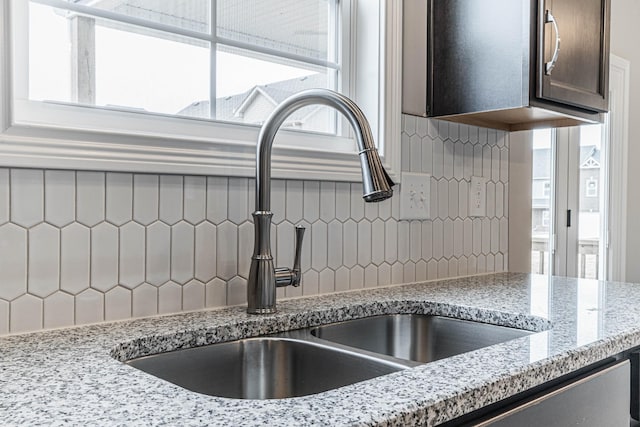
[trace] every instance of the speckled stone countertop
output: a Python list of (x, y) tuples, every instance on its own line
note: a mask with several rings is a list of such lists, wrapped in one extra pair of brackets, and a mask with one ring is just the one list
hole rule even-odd
[[(266, 316), (248, 316), (242, 307), (236, 307), (5, 337), (0, 339), (0, 425), (221, 425), (225, 426), (246, 425), (436, 425), (573, 371), (640, 344), (640, 285), (501, 273), (283, 301), (279, 302), (279, 313)], [(543, 332), (315, 395), (279, 400), (242, 400), (218, 398), (190, 392), (119, 362), (136, 356), (385, 313), (429, 313), (518, 327)]]

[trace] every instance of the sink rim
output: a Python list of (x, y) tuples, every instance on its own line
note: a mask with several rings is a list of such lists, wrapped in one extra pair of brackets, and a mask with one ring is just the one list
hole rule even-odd
[[(410, 298), (387, 301), (381, 307), (379, 302), (369, 302), (340, 305), (333, 304), (329, 307), (316, 307), (312, 310), (305, 312), (301, 319), (299, 311), (282, 307), (278, 313), (249, 319), (243, 310), (241, 317), (237, 311), (229, 311), (234, 308), (208, 309), (203, 312), (224, 312), (223, 317), (209, 319), (207, 323), (196, 321), (192, 327), (185, 329), (178, 325), (173, 330), (157, 334), (152, 325), (146, 325), (135, 338), (115, 343), (108, 351), (111, 358), (121, 362), (144, 356), (165, 352), (262, 336), (284, 334), (299, 330), (328, 325), (340, 322), (384, 315), (401, 314), (433, 315), (515, 328), (537, 333), (551, 330), (554, 324), (550, 319), (535, 315), (469, 306), (424, 300), (415, 300)], [(168, 314), (162, 317), (186, 317), (190, 313)], [(265, 327), (275, 332), (264, 333)]]
[[(147, 336), (122, 344), (118, 347), (126, 350), (128, 345), (132, 346), (129, 354), (119, 352), (117, 347), (111, 351), (111, 357), (134, 368), (129, 362), (183, 350), (193, 350), (198, 348), (250, 341), (261, 341), (268, 340), (289, 341), (319, 348), (357, 358), (393, 370), (389, 372), (311, 393), (281, 397), (258, 398), (261, 400), (296, 399), (323, 393), (328, 393), (368, 381), (374, 381), (391, 374), (397, 374), (409, 369), (438, 361), (419, 361), (401, 358), (396, 356), (340, 343), (315, 336), (312, 331), (345, 323), (383, 317), (440, 317), (450, 320), (510, 328), (525, 332), (525, 336), (510, 339), (502, 342), (480, 347), (477, 350), (523, 338), (548, 329), (551, 325), (550, 320), (533, 316), (521, 315), (490, 310), (483, 310), (479, 319), (470, 318), (468, 311), (461, 316), (452, 316), (451, 308), (438, 304), (434, 307), (425, 307), (424, 311), (398, 311), (371, 313), (364, 313), (360, 311), (350, 318), (344, 319), (346, 313), (334, 308), (328, 313), (318, 312), (321, 316), (306, 322), (313, 324), (283, 332), (251, 335), (234, 339), (230, 339), (209, 343), (194, 339), (194, 335), (204, 332), (207, 339), (215, 339), (218, 332), (229, 334), (229, 327), (242, 330), (243, 334), (251, 334), (251, 326), (259, 323), (264, 331), (265, 322), (275, 322), (274, 327), (284, 328), (282, 313), (260, 319), (262, 322), (251, 321), (230, 323), (215, 325), (214, 330), (202, 328), (177, 332), (178, 340), (161, 341), (168, 336)], [(252, 400), (245, 397), (228, 397), (203, 393), (189, 389), (162, 377), (142, 370), (146, 375), (155, 376), (157, 380), (168, 382), (188, 391), (212, 398), (239, 400)], [(336, 317), (343, 319), (312, 325), (322, 321), (322, 316), (334, 314), (334, 310), (340, 314)], [(151, 351), (158, 341), (169, 348), (163, 351)], [(467, 352), (452, 354), (446, 358), (459, 356)], [(191, 338), (181, 345), (181, 338)], [(284, 320), (292, 314), (284, 313)], [(287, 325), (295, 327), (295, 321)], [(531, 328), (523, 328), (523, 323)], [(453, 306), (458, 309), (469, 308)]]

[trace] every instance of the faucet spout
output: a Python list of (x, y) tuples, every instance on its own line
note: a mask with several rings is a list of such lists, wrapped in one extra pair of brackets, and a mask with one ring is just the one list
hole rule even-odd
[[(277, 106), (262, 126), (258, 137), (256, 167), (256, 208), (253, 214), (255, 231), (254, 252), (252, 257), (247, 289), (248, 305), (247, 312), (251, 314), (262, 314), (275, 312), (276, 271), (270, 249), (270, 228), (272, 214), (270, 210), (271, 192), (271, 160), (272, 146), (277, 132), (289, 115), (303, 107), (316, 104), (329, 106), (340, 112), (353, 127), (357, 143), (363, 181), (363, 197), (366, 202), (379, 202), (392, 196), (394, 184), (384, 168), (376, 148), (368, 121), (359, 107), (348, 97), (327, 89), (311, 89), (294, 94)], [(283, 275), (292, 274), (291, 283), (299, 284), (300, 266), (289, 273), (282, 271), (290, 269), (278, 268), (278, 282), (283, 282)]]

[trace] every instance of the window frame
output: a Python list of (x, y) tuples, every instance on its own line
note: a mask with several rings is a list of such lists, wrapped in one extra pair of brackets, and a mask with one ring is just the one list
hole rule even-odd
[[(585, 197), (594, 198), (598, 197), (598, 179), (595, 177), (591, 176), (586, 179), (585, 186)], [(590, 184), (593, 184), (593, 187), (590, 187)]]
[[(119, 110), (106, 111), (113, 125), (106, 125), (100, 118), (107, 109), (66, 104), (22, 101), (13, 98), (13, 78), (21, 78), (16, 62), (11, 59), (24, 41), (11, 37), (11, 29), (16, 20), (16, 0), (2, 3), (0, 14), (3, 30), (0, 34), (0, 166), (87, 170), (106, 170), (151, 173), (167, 173), (242, 176), (253, 176), (255, 172), (255, 147), (260, 127), (151, 113), (127, 112)], [(355, 142), (348, 128), (343, 136), (339, 136), (300, 131), (280, 130), (273, 151), (273, 177), (280, 178), (361, 181), (361, 174), (355, 150)], [(378, 143), (383, 162), (393, 177), (400, 171), (400, 112), (401, 2), (382, 2), (379, 23), (381, 38), (377, 62), (377, 105), (361, 105), (378, 125)], [(369, 38), (358, 33), (358, 14), (364, 13), (366, 8), (358, 8), (358, 0), (344, 2), (351, 10), (342, 15), (342, 26), (351, 30), (343, 36), (342, 47), (352, 52), (342, 72), (347, 73), (351, 82), (360, 81), (358, 75), (370, 69), (369, 64), (356, 64), (357, 48)], [(346, 92), (359, 103), (362, 94), (372, 92), (371, 87), (358, 89), (354, 83)]]

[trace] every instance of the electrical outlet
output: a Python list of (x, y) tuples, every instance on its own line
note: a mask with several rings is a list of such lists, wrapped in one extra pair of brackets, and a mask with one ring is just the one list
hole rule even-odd
[(482, 217), (486, 216), (486, 181), (483, 177), (471, 176), (471, 183), (469, 193), (469, 215), (472, 217)]
[(402, 173), (401, 179), (400, 198), (400, 220), (419, 220), (430, 219), (430, 185), (431, 175), (420, 173)]

